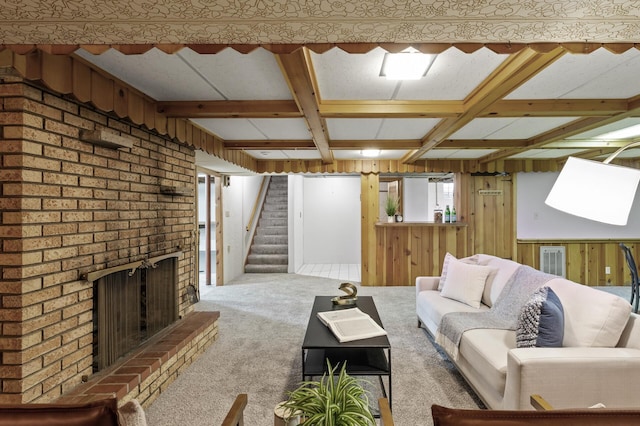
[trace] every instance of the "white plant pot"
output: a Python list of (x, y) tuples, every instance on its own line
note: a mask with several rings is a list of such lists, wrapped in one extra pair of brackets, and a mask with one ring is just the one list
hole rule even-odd
[(287, 417), (287, 409), (281, 406), (285, 402), (282, 402), (275, 406), (274, 413), (274, 426), (296, 426), (300, 424), (300, 416), (296, 415), (292, 417), (287, 421), (283, 420)]
[(395, 222), (395, 216), (388, 216), (388, 223), (392, 223)]

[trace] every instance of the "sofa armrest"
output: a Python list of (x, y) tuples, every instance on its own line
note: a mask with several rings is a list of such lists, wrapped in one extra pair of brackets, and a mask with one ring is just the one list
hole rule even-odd
[(586, 408), (602, 402), (607, 408), (624, 408), (637, 406), (637, 399), (640, 392), (640, 350), (631, 348), (573, 348), (520, 348), (509, 350), (507, 357), (507, 373), (503, 404), (504, 409), (528, 410), (532, 408), (529, 399), (531, 394), (540, 394), (556, 408)]
[(418, 276), (415, 281), (416, 285), (416, 295), (422, 291), (431, 290), (437, 290), (439, 285), (440, 277), (426, 276)]

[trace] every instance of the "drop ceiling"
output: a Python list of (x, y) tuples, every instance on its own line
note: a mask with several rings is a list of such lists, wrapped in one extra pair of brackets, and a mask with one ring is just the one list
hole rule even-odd
[[(601, 47), (590, 54), (563, 53), (537, 72), (527, 71), (531, 76), (512, 90), (480, 110), (462, 125), (454, 124), (464, 114), (465, 102), (484, 87), (490, 86), (495, 75), (514, 55), (496, 53), (484, 47), (468, 54), (452, 47), (438, 54), (427, 75), (417, 81), (391, 81), (379, 76), (380, 68), (386, 51), (378, 47), (364, 53), (348, 53), (338, 47), (322, 53), (306, 52), (307, 66), (302, 70), (317, 90), (314, 98), (325, 128), (332, 159), (364, 159), (361, 150), (380, 147), (382, 159), (408, 159), (444, 119), (451, 120), (450, 130), (433, 147), (420, 154), (416, 159), (467, 159), (500, 158), (562, 159), (570, 155), (600, 158), (625, 142), (598, 139), (601, 134), (640, 123), (638, 114), (618, 120), (609, 120), (600, 128), (563, 133), (562, 129), (589, 117), (608, 118), (620, 113), (609, 105), (615, 100), (624, 111), (640, 94), (640, 51), (634, 48), (618, 54)], [(299, 111), (289, 115), (274, 109), (271, 118), (260, 112), (241, 114), (233, 109), (232, 101), (247, 101), (249, 110), (256, 110), (263, 101), (295, 101), (288, 79), (275, 54), (260, 47), (246, 54), (228, 48), (216, 54), (200, 54), (185, 48), (171, 55), (154, 48), (141, 55), (125, 55), (114, 49), (95, 55), (80, 49), (75, 54), (160, 102), (173, 102), (174, 109), (184, 108), (187, 117), (193, 106), (212, 101), (222, 102), (222, 110), (209, 117), (191, 117), (193, 122), (224, 140), (228, 149), (240, 149), (259, 160), (297, 160), (322, 159), (306, 120)], [(536, 142), (552, 132), (559, 132), (547, 144)], [(625, 156), (638, 156), (640, 150), (629, 150)], [(224, 102), (228, 102), (229, 110), (224, 112)], [(497, 86), (488, 90), (502, 90)]]
[[(235, 2), (216, 2), (129, 0), (73, 2), (63, 6), (43, 0), (4, 3), (0, 13), (0, 51), (7, 48), (22, 54), (36, 49), (77, 57), (154, 99), (166, 116), (185, 118), (223, 141), (225, 150), (243, 152), (259, 161), (319, 161), (323, 163), (363, 159), (362, 149), (381, 148), (380, 158), (409, 164), (420, 161), (461, 160), (483, 163), (514, 159), (562, 161), (569, 155), (599, 159), (635, 138), (605, 139), (602, 134), (640, 123), (640, 52), (638, 48), (640, 15), (635, 1), (609, 0), (590, 2), (486, 0), (479, 9), (476, 3), (422, 0), (341, 2), (336, 0)], [(417, 81), (389, 81), (379, 75), (385, 53), (399, 51), (410, 45), (437, 56), (427, 74)], [(230, 174), (235, 166), (200, 152), (197, 163)], [(619, 158), (640, 158), (640, 149), (625, 151)]]

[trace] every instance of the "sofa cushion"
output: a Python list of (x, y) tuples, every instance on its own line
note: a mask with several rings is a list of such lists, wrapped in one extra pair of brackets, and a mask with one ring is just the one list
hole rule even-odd
[(479, 255), (474, 255), (469, 257), (458, 259), (453, 255), (451, 253), (447, 252), (443, 261), (442, 270), (440, 280), (438, 286), (438, 290), (442, 290), (442, 287), (446, 279), (448, 272), (449, 268), (449, 264), (451, 260), (458, 260), (465, 263), (472, 264), (478, 264)]
[(441, 296), (456, 300), (475, 308), (479, 308), (487, 278), (492, 271), (492, 268), (485, 266), (473, 265), (454, 259), (450, 259), (446, 276), (441, 292)]
[(516, 332), (516, 339), (517, 347), (562, 347), (564, 331), (564, 313), (562, 305), (558, 297), (553, 290), (546, 286), (544, 286), (534, 292), (527, 303), (523, 307), (519, 317)]
[(505, 259), (490, 255), (482, 254), (478, 254), (478, 264), (493, 267), (496, 271), (488, 277), (483, 294), (482, 301), (485, 304), (490, 307), (494, 304), (509, 279), (515, 272), (520, 265), (520, 264), (509, 259)]
[(417, 308), (419, 316), (425, 323), (434, 335), (444, 315), (451, 312), (479, 312), (488, 310), (488, 306), (481, 305), (480, 309), (473, 308), (467, 305), (452, 299), (445, 298), (441, 296), (439, 291), (433, 290), (421, 291), (417, 296)]
[(503, 392), (506, 384), (507, 358), (508, 351), (516, 346), (514, 330), (490, 329), (472, 329), (464, 332), (460, 341), (459, 355), (465, 359), (474, 369), (492, 388)]
[(558, 277), (551, 280), (546, 284), (558, 295), (563, 307), (565, 324), (564, 328), (563, 347), (615, 347), (629, 319), (631, 311), (631, 306), (628, 301), (618, 296)]

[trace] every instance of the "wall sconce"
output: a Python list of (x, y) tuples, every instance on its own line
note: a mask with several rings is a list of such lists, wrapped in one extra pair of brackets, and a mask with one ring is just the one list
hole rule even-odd
[(619, 149), (602, 162), (587, 160), (573, 157), (569, 157), (544, 203), (549, 206), (573, 215), (608, 224), (623, 226), (627, 223), (640, 179), (640, 169), (608, 164), (625, 149), (640, 146), (640, 140), (629, 144)]

